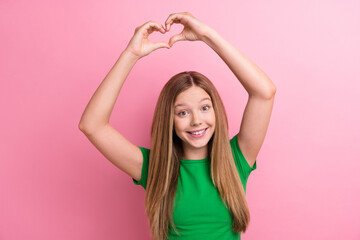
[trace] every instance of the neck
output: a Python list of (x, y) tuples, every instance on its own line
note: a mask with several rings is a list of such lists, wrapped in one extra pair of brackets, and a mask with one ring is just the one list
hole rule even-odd
[(208, 145), (205, 146), (200, 148), (195, 148), (188, 146), (183, 146), (184, 152), (183, 160), (184, 159), (192, 160), (203, 159), (208, 158)]

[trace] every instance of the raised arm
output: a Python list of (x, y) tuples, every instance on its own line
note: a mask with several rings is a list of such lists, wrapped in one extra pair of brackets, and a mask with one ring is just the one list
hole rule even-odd
[(206, 34), (205, 41), (224, 61), (234, 74), (245, 89), (249, 95), (248, 100), (243, 115), (238, 135), (237, 137), (239, 146), (250, 167), (253, 167), (257, 158), (259, 152), (264, 141), (269, 124), (275, 97), (276, 87), (269, 77), (254, 63), (247, 57), (222, 37), (215, 30), (209, 30)]
[(148, 36), (154, 31), (160, 31), (165, 34), (164, 28), (158, 23), (150, 21), (141, 26), (137, 27), (133, 37), (124, 51), (123, 51), (118, 59), (95, 92), (87, 105), (79, 123), (79, 127), (82, 131), (93, 132), (109, 123), (109, 119), (119, 93), (129, 73), (137, 61), (141, 58), (147, 55), (156, 49), (165, 47), (170, 48), (168, 44), (164, 42), (160, 42), (154, 43), (148, 40)]
[(243, 116), (238, 136), (238, 144), (246, 159), (250, 167), (253, 167), (265, 137), (270, 120), (276, 89), (275, 85), (265, 73), (254, 63), (247, 57), (227, 41), (213, 29), (209, 26), (197, 19), (188, 12), (183, 13), (176, 13), (169, 16), (165, 23), (167, 30), (174, 23), (180, 23), (184, 25), (184, 29), (182, 33), (176, 35), (170, 39), (170, 47), (177, 41), (191, 40), (195, 34), (198, 38), (204, 42), (216, 52), (231, 70), (248, 93), (249, 97)]
[(143, 158), (140, 148), (130, 142), (117, 131), (109, 124), (109, 119), (119, 93), (131, 69), (138, 60), (156, 49), (164, 47), (169, 48), (168, 44), (164, 42), (153, 43), (147, 39), (150, 33), (157, 31), (166, 32), (160, 24), (151, 21), (144, 24), (136, 29), (133, 37), (112, 68), (95, 92), (85, 109), (80, 120), (78, 127), (87, 137), (96, 148), (111, 162), (134, 179), (139, 181), (141, 177)]
[(93, 132), (109, 123), (109, 119), (116, 101), (118, 97), (120, 91), (128, 75), (138, 59), (138, 58), (129, 52), (130, 51), (124, 50), (105, 78), (99, 86), (91, 98), (84, 111), (81, 117), (79, 124), (79, 129), (85, 132), (89, 133)]

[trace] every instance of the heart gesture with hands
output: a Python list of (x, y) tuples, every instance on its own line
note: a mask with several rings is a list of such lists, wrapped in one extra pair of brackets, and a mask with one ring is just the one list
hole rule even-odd
[[(166, 48), (170, 49), (175, 42), (182, 41), (202, 41), (209, 26), (197, 19), (189, 12), (182, 13), (178, 13), (170, 14), (165, 23), (166, 30), (160, 23), (153, 21), (149, 21), (140, 26), (135, 29), (134, 35), (125, 49), (128, 51), (139, 59), (149, 54), (153, 51), (160, 48)], [(183, 31), (179, 34), (175, 35), (170, 38), (168, 43), (163, 41), (161, 42), (153, 42), (148, 39), (148, 37), (153, 31), (158, 31), (164, 34), (170, 30), (172, 24), (179, 23), (183, 25), (184, 27)]]

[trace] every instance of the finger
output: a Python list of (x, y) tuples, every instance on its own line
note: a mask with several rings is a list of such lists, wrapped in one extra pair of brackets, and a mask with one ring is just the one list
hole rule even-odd
[(146, 31), (147, 35), (148, 35), (155, 31), (159, 31), (163, 33), (165, 33), (166, 32), (164, 28), (161, 24), (158, 23), (153, 21), (149, 21), (144, 27), (144, 28), (147, 32)]
[(167, 31), (169, 31), (172, 24), (175, 23), (182, 23), (183, 15), (184, 17), (183, 13), (173, 13), (175, 14), (170, 14), (166, 21), (165, 22), (165, 27)]
[(154, 31), (159, 31), (163, 33), (165, 33), (166, 32), (163, 26), (157, 23), (151, 23), (148, 27), (147, 29), (149, 34), (153, 32)]

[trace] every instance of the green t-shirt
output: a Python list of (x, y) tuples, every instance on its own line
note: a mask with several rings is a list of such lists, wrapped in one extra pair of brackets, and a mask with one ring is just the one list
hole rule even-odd
[[(232, 222), (230, 213), (223, 202), (216, 188), (211, 181), (209, 158), (198, 160), (187, 160), (181, 159), (180, 170), (180, 174), (178, 180), (178, 186), (175, 201), (173, 216), (174, 223), (181, 236), (178, 236), (169, 222), (169, 231), (168, 240), (191, 240), (195, 239), (200, 240), (218, 240), (241, 239), (241, 233), (233, 233), (231, 226)], [(246, 189), (247, 179), (251, 172), (257, 168), (257, 161), (252, 168), (251, 168), (242, 153), (238, 143), (236, 134), (230, 141), (232, 151), (245, 193)], [(134, 184), (141, 185), (146, 191), (146, 187), (148, 172), (148, 162), (150, 153), (149, 149), (140, 146), (143, 156), (143, 162), (141, 178), (138, 182), (132, 177)]]

